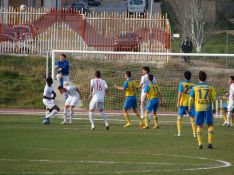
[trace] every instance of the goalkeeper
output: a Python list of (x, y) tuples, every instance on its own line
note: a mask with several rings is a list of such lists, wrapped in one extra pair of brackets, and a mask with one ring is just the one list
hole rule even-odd
[(60, 56), (60, 60), (56, 62), (55, 69), (57, 69), (57, 79), (59, 82), (59, 86), (63, 87), (64, 86), (64, 82), (67, 81), (69, 81), (69, 62), (66, 58), (66, 55), (65, 54), (61, 54)]

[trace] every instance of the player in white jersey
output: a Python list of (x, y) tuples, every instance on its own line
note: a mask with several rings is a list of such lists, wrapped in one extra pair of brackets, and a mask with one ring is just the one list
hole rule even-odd
[[(141, 107), (140, 105), (141, 113), (141, 118), (144, 119), (144, 106), (146, 105), (147, 99), (146, 97), (144, 101), (144, 89), (146, 85), (147, 84), (149, 83), (148, 76), (150, 73), (150, 68), (148, 66), (144, 66), (142, 70), (143, 77), (142, 75), (141, 77), (141, 81), (139, 85), (139, 88), (142, 88), (141, 95)], [(156, 80), (155, 75), (152, 82), (155, 83), (156, 83)]]
[(67, 115), (69, 108), (70, 110), (70, 119), (69, 124), (72, 124), (73, 122), (74, 112), (74, 108), (77, 107), (80, 99), (80, 92), (79, 88), (73, 85), (69, 85), (64, 87), (60, 86), (58, 87), (58, 91), (59, 90), (61, 94), (66, 93), (68, 94), (68, 97), (65, 102), (64, 113), (64, 120), (60, 123), (62, 124), (66, 124), (67, 122)]
[(88, 97), (92, 98), (90, 102), (89, 109), (89, 117), (91, 125), (91, 131), (93, 131), (95, 129), (93, 113), (96, 110), (98, 110), (101, 114), (103, 118), (105, 123), (106, 129), (107, 130), (109, 129), (109, 125), (107, 121), (107, 117), (104, 111), (104, 100), (106, 95), (108, 95), (108, 87), (106, 81), (101, 79), (101, 75), (100, 71), (96, 71), (95, 74), (95, 78), (91, 80), (90, 87), (90, 96)]
[(234, 76), (230, 76), (229, 79), (229, 86), (230, 84), (229, 92), (229, 96), (227, 110), (228, 110), (227, 117), (227, 126), (230, 127), (230, 120), (232, 116), (232, 112), (234, 111)]
[(43, 103), (46, 107), (47, 110), (46, 115), (46, 116), (43, 121), (42, 124), (46, 124), (44, 125), (50, 124), (50, 122), (49, 118), (55, 115), (60, 110), (58, 106), (56, 105), (55, 104), (54, 100), (56, 96), (56, 94), (53, 89), (53, 81), (51, 77), (49, 77), (46, 79), (46, 83), (43, 94)]

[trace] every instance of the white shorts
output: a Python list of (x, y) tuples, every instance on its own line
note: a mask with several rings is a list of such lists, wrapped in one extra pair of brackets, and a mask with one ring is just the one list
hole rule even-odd
[(229, 112), (232, 112), (234, 109), (234, 102), (229, 102), (227, 108)]
[(77, 107), (79, 102), (80, 97), (79, 99), (79, 97), (75, 97), (69, 96), (66, 101), (65, 104), (66, 105), (74, 106)]
[(55, 105), (55, 104), (54, 100), (43, 99), (43, 103), (46, 107), (46, 108), (50, 109), (54, 107)]
[[(69, 82), (70, 79), (69, 75), (65, 76), (63, 74), (63, 79), (64, 83), (67, 82)], [(59, 74), (58, 73), (56, 77), (59, 82), (59, 77), (58, 79)]]
[(95, 100), (91, 100), (89, 107), (90, 110), (98, 110), (101, 111), (99, 110), (104, 110), (104, 102), (98, 102)]
[[(143, 101), (144, 95), (144, 93), (145, 95), (144, 90), (142, 90), (141, 95), (141, 103)], [(144, 103), (144, 105), (147, 101), (147, 98), (145, 98)]]

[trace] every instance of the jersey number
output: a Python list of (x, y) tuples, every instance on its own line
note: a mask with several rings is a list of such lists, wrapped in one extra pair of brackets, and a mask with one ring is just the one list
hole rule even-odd
[(135, 92), (136, 90), (135, 86), (136, 85), (132, 84), (132, 91)]
[(191, 89), (192, 89), (193, 86), (186, 85), (185, 88), (185, 94), (189, 94)]
[(199, 99), (202, 99), (202, 92), (206, 91), (205, 92), (204, 99), (207, 99), (209, 91), (209, 89), (200, 89), (198, 90), (199, 94)]
[(153, 86), (153, 89), (154, 93), (157, 93), (157, 87), (155, 86)]
[(102, 91), (102, 86), (100, 82), (98, 81), (96, 81), (96, 87), (97, 91)]

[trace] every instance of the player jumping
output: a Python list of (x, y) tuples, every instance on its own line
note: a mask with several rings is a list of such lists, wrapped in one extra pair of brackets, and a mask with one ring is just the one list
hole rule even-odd
[(149, 128), (149, 120), (148, 116), (153, 110), (154, 118), (154, 128), (159, 128), (157, 115), (157, 111), (159, 100), (160, 99), (161, 106), (163, 103), (159, 87), (157, 83), (154, 83), (154, 76), (150, 74), (149, 73), (148, 78), (149, 83), (147, 84), (146, 85), (144, 89), (143, 102), (147, 97), (148, 101), (147, 106), (146, 105), (145, 118), (145, 124), (144, 128)]
[(65, 81), (69, 81), (69, 62), (66, 58), (66, 55), (65, 54), (61, 54), (60, 56), (60, 60), (56, 62), (55, 68), (57, 69), (57, 79), (59, 82), (59, 86), (62, 86), (63, 88), (64, 82)]
[(123, 85), (123, 87), (121, 87), (114, 85), (114, 88), (118, 90), (125, 91), (126, 100), (125, 100), (123, 109), (124, 115), (125, 118), (127, 122), (124, 126), (124, 127), (128, 127), (132, 125), (132, 123), (129, 116), (128, 111), (132, 108), (134, 112), (139, 120), (140, 124), (140, 127), (142, 127), (144, 126), (143, 122), (143, 118), (142, 120), (139, 113), (137, 110), (137, 100), (136, 96), (137, 84), (136, 82), (132, 80), (132, 76), (130, 71), (126, 71), (125, 76), (126, 80)]
[(58, 106), (56, 105), (55, 104), (54, 100), (56, 96), (56, 94), (53, 89), (53, 79), (50, 77), (49, 76), (46, 80), (46, 84), (44, 89), (43, 98), (43, 103), (46, 107), (47, 110), (46, 115), (46, 116), (43, 121), (42, 124), (46, 124), (44, 125), (50, 124), (50, 117), (54, 116), (59, 110), (60, 110)]
[(72, 124), (73, 122), (74, 112), (74, 108), (77, 107), (80, 99), (80, 92), (78, 87), (71, 85), (69, 85), (64, 87), (60, 86), (58, 87), (58, 91), (59, 90), (61, 94), (66, 93), (68, 94), (68, 97), (65, 102), (64, 113), (64, 120), (60, 123), (62, 124), (66, 124), (67, 122), (67, 115), (69, 108), (70, 110), (70, 117), (69, 124)]
[(195, 120), (194, 118), (195, 114), (194, 107), (192, 107), (191, 112), (189, 112), (188, 111), (189, 96), (190, 92), (194, 85), (195, 84), (190, 81), (192, 75), (190, 71), (185, 71), (184, 74), (185, 80), (181, 82), (180, 81), (178, 92), (177, 108), (178, 108), (177, 126), (177, 132), (176, 136), (181, 136), (182, 120), (183, 116), (188, 112), (188, 114), (189, 114), (192, 128), (193, 136), (195, 139), (196, 135), (196, 129)]
[[(197, 138), (199, 147), (197, 148), (201, 149), (203, 148), (202, 141), (202, 128), (205, 120), (208, 127), (208, 148), (210, 149), (214, 149), (213, 144), (213, 136), (214, 132), (213, 119), (213, 113), (214, 113), (216, 108), (215, 107), (216, 103), (215, 102), (216, 98), (216, 94), (214, 88), (206, 83), (206, 78), (207, 76), (205, 72), (201, 71), (199, 73), (199, 79), (200, 83), (199, 83), (193, 87), (190, 94), (189, 103), (189, 111), (193, 110), (192, 109), (193, 104), (195, 103), (195, 113), (197, 129)], [(213, 111), (212, 110), (212, 103), (213, 105)]]
[(95, 74), (95, 78), (91, 80), (90, 87), (90, 94), (89, 98), (92, 98), (89, 107), (89, 117), (91, 125), (91, 131), (93, 131), (95, 129), (93, 113), (95, 110), (99, 110), (104, 120), (106, 128), (106, 130), (109, 130), (109, 125), (107, 119), (107, 117), (104, 111), (104, 100), (106, 95), (107, 97), (108, 93), (108, 87), (106, 81), (101, 79), (101, 75), (100, 71), (96, 71)]

